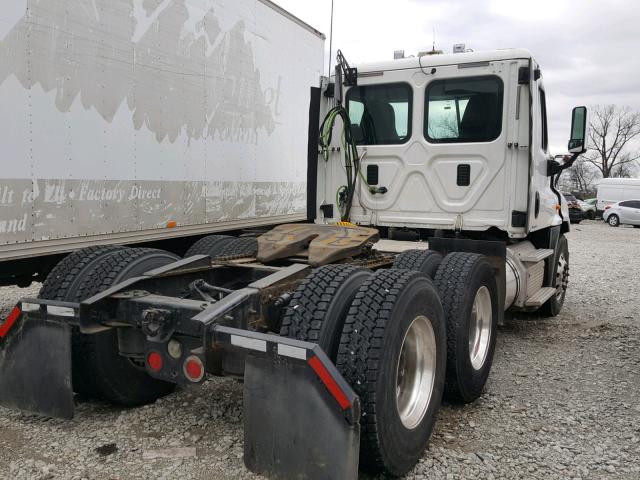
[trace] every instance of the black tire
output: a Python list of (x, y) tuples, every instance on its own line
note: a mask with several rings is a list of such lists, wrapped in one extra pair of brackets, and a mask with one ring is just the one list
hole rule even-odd
[(591, 211), (588, 211), (586, 215), (587, 219), (592, 220), (596, 219), (595, 218), (595, 212)]
[(613, 214), (612, 214), (607, 218), (607, 222), (610, 226), (614, 227), (618, 227), (620, 224), (619, 218), (617, 215)]
[[(87, 275), (101, 258), (116, 251), (126, 249), (121, 246), (93, 246), (76, 251), (68, 255), (55, 266), (44, 281), (39, 293), (39, 298), (62, 301), (77, 302), (85, 299), (79, 296), (78, 286), (85, 282)], [(88, 379), (84, 378), (82, 366), (83, 360), (82, 355), (77, 352), (82, 348), (83, 336), (77, 327), (72, 327), (72, 383), (74, 392), (86, 395), (92, 394)]]
[[(384, 472), (399, 476), (409, 471), (422, 455), (430, 437), (441, 401), (444, 384), (446, 357), (446, 336), (442, 307), (436, 290), (431, 279), (420, 272), (390, 269), (378, 271), (364, 282), (358, 291), (346, 318), (340, 343), (336, 366), (362, 400), (360, 464), (363, 469), (376, 473)], [(413, 427), (407, 428), (401, 418), (397, 402), (396, 393), (401, 350), (407, 333), (416, 320), (431, 326), (435, 348), (431, 392), (425, 409), (419, 409), (421, 415)], [(420, 348), (415, 351), (434, 351)]]
[(184, 259), (195, 255), (215, 255), (219, 248), (226, 243), (233, 241), (235, 237), (224, 235), (210, 235), (200, 239), (191, 246), (184, 255)]
[[(569, 264), (569, 256), (568, 243), (565, 236), (561, 235), (558, 240), (558, 244), (555, 252), (553, 258), (550, 268), (556, 268), (557, 271), (563, 255), (566, 260), (566, 272), (563, 270), (562, 276), (566, 275), (565, 281), (568, 282)], [(560, 296), (555, 295), (548, 300), (538, 311), (543, 317), (553, 317), (559, 314), (563, 306), (566, 294), (566, 287)], [(552, 286), (557, 288), (559, 281), (563, 281), (563, 277), (559, 277), (557, 272), (554, 278), (554, 283)]]
[(39, 293), (39, 298), (62, 301), (77, 301), (75, 288), (77, 284), (83, 282), (85, 274), (100, 258), (106, 255), (125, 248), (121, 246), (97, 246), (84, 248), (68, 255), (57, 264), (51, 271), (43, 283)]
[(399, 254), (394, 261), (393, 268), (400, 269), (414, 270), (424, 273), (429, 277), (433, 279), (443, 258), (442, 254), (429, 250), (409, 250)]
[(253, 237), (242, 237), (240, 238), (235, 238), (231, 241), (220, 244), (216, 250), (211, 256), (211, 258), (233, 256), (253, 256), (257, 255), (258, 245), (257, 239)]
[[(445, 257), (439, 268), (434, 281), (442, 301), (447, 331), (447, 366), (445, 390), (445, 399), (458, 403), (470, 403), (477, 399), (482, 393), (491, 369), (496, 341), (498, 313), (499, 311), (497, 286), (494, 272), (487, 258), (479, 254), (460, 252), (452, 252)], [(485, 336), (486, 346), (482, 350), (481, 361), (474, 367), (470, 342), (470, 332), (474, 303), (484, 286), (488, 291), (491, 311), (485, 320), (490, 327), (489, 334)], [(480, 298), (486, 298), (485, 290)]]
[[(174, 390), (175, 384), (155, 379), (148, 375), (144, 369), (119, 354), (116, 328), (96, 334), (81, 335), (81, 342), (75, 352), (80, 378), (86, 379), (89, 395), (116, 404), (126, 406), (137, 406), (151, 403)], [(85, 277), (85, 281), (76, 289), (78, 298), (85, 299), (107, 289), (113, 285), (151, 270), (179, 260), (178, 256), (162, 250), (137, 248), (116, 251), (102, 257)]]
[(348, 265), (328, 265), (316, 269), (302, 281), (293, 294), (290, 302), (283, 314), (280, 335), (317, 344), (324, 350), (331, 360), (335, 362), (345, 319), (356, 293), (362, 284), (372, 275), (371, 271), (365, 268)]

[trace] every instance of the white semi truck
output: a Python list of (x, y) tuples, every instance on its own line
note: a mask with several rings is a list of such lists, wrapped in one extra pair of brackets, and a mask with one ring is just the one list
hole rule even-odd
[(308, 112), (308, 206), (313, 222), (281, 224), (257, 236), (209, 235), (192, 245), (182, 259), (165, 250), (112, 245), (90, 247), (73, 252), (54, 267), (37, 297), (22, 299), (0, 325), (0, 405), (69, 419), (74, 413), (74, 392), (128, 406), (143, 405), (171, 392), (176, 384), (199, 384), (209, 374), (244, 378), (243, 418), (245, 463), (250, 470), (275, 478), (357, 478), (359, 469), (401, 476), (414, 466), (428, 443), (443, 396), (452, 402), (471, 403), (481, 395), (492, 365), (498, 324), (506, 310), (536, 311), (549, 316), (557, 315), (563, 305), (569, 278), (568, 213), (565, 200), (555, 187), (557, 176), (585, 150), (587, 109), (574, 108), (568, 156), (560, 164), (549, 155), (544, 87), (540, 67), (525, 49), (421, 57), (350, 67), (339, 52), (335, 78), (318, 80), (298, 107)]

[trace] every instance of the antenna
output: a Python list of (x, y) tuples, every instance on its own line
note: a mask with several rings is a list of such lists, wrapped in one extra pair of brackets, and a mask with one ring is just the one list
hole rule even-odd
[(329, 59), (327, 76), (330, 77), (331, 75), (332, 50), (333, 29), (334, 9), (334, 0), (331, 0), (331, 11), (330, 32), (330, 39), (329, 46), (330, 44), (329, 55)]
[(432, 29), (433, 35), (432, 52), (435, 52), (435, 48), (436, 34), (435, 26), (433, 26)]

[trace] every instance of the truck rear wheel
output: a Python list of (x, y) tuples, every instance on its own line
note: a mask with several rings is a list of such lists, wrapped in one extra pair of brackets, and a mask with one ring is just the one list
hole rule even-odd
[(196, 255), (205, 255), (214, 256), (220, 247), (226, 243), (232, 241), (236, 238), (228, 235), (210, 235), (200, 239), (191, 246), (184, 255), (184, 259)]
[(424, 273), (428, 276), (433, 279), (443, 258), (441, 253), (429, 250), (409, 250), (399, 254), (394, 261), (393, 268), (400, 269), (414, 270)]
[(231, 241), (220, 245), (220, 246), (212, 257), (212, 258), (216, 257), (239, 256), (239, 255), (246, 256), (254, 256), (257, 254), (258, 246), (257, 239), (253, 237), (242, 237), (238, 238), (235, 238)]
[[(87, 274), (91, 272), (93, 266), (103, 257), (116, 251), (122, 250), (126, 247), (109, 245), (87, 247), (69, 254), (54, 267), (43, 283), (39, 293), (39, 298), (62, 301), (78, 302), (84, 299), (78, 297), (78, 286), (86, 280)], [(77, 327), (72, 327), (72, 364), (73, 388), (76, 393), (88, 395), (92, 393), (87, 385), (87, 381), (80, 373), (82, 369), (80, 365), (85, 361), (76, 353), (82, 342), (82, 335)]]
[(559, 314), (563, 306), (567, 290), (569, 275), (569, 256), (568, 243), (565, 235), (559, 237), (558, 243), (551, 268), (555, 268), (554, 282), (552, 286), (556, 288), (557, 292), (539, 309), (541, 315), (547, 317), (553, 317)]
[(362, 284), (372, 275), (371, 271), (365, 268), (348, 265), (328, 265), (316, 269), (302, 281), (293, 294), (291, 300), (284, 313), (280, 330), (280, 335), (300, 340), (316, 343), (322, 348), (331, 360), (335, 362), (339, 343), (345, 319), (356, 293)]
[(447, 366), (445, 390), (445, 399), (456, 402), (469, 403), (477, 399), (481, 394), (488, 378), (491, 369), (496, 342), (498, 311), (498, 302), (497, 287), (494, 272), (486, 257), (478, 254), (462, 252), (454, 252), (447, 255), (440, 266), (435, 277), (435, 282), (441, 298), (446, 321), (447, 337)]
[[(88, 395), (100, 398), (115, 404), (127, 406), (138, 406), (153, 402), (159, 398), (172, 392), (176, 388), (174, 384), (155, 379), (148, 375), (142, 366), (130, 359), (119, 354), (118, 339), (116, 328), (95, 334), (82, 334), (74, 351), (74, 364), (78, 370), (74, 376), (83, 379)], [(148, 271), (179, 260), (178, 256), (161, 250), (137, 248), (131, 248), (113, 252), (100, 258), (85, 276), (83, 283), (76, 288), (76, 295), (79, 300), (88, 298), (124, 280), (138, 276)]]
[(377, 271), (363, 283), (356, 295), (345, 321), (336, 364), (337, 368), (360, 397), (362, 403), (360, 460), (363, 468), (372, 472), (384, 472), (401, 476), (413, 467), (424, 451), (435, 423), (443, 392), (446, 362), (446, 335), (442, 307), (432, 281), (420, 272), (391, 269)]
[(109, 245), (107, 246), (96, 246), (84, 248), (76, 251), (70, 254), (60, 261), (51, 271), (43, 283), (39, 293), (39, 298), (63, 301), (75, 301), (75, 288), (78, 283), (83, 281), (85, 273), (102, 257), (115, 251), (124, 249), (126, 247)]

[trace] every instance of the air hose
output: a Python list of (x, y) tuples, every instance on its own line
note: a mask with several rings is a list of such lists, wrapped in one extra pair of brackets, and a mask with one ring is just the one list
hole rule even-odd
[(374, 193), (378, 192), (372, 190), (367, 183), (361, 172), (361, 166), (355, 140), (352, 135), (351, 124), (348, 113), (344, 107), (340, 105), (331, 109), (327, 114), (320, 127), (319, 144), (325, 162), (329, 161), (329, 150), (332, 138), (333, 128), (338, 117), (342, 119), (343, 127), (341, 138), (341, 143), (344, 154), (344, 167), (346, 175), (346, 185), (340, 186), (336, 192), (336, 204), (340, 214), (341, 221), (346, 222), (350, 221), (350, 215), (356, 188), (356, 182), (359, 175), (364, 184)]

